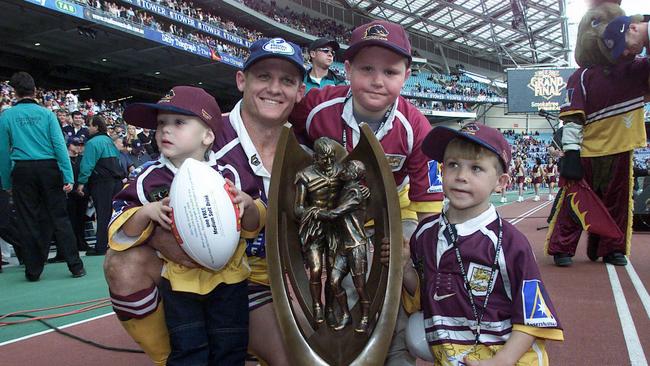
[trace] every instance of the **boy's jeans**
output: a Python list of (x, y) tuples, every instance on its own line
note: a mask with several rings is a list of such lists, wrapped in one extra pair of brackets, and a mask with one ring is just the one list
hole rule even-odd
[(165, 318), (169, 331), (170, 336), (171, 352), (167, 361), (167, 366), (186, 365), (190, 366), (207, 365), (244, 365), (247, 351), (249, 319), (248, 314), (248, 293), (246, 280), (235, 284), (221, 284), (209, 293), (205, 295), (171, 290), (170, 282), (163, 278), (159, 286), (162, 295), (165, 313)]

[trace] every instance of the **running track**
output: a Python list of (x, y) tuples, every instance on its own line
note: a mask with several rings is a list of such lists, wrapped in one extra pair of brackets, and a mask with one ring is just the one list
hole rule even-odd
[[(634, 235), (630, 263), (626, 268), (590, 262), (585, 255), (586, 243), (582, 240), (572, 267), (560, 268), (554, 266), (552, 258), (542, 254), (546, 230), (538, 228), (546, 225), (546, 217), (551, 209), (547, 201), (535, 202), (528, 200), (522, 203), (507, 204), (499, 208), (500, 214), (519, 228), (529, 239), (536, 255), (545, 284), (557, 310), (565, 332), (565, 342), (549, 342), (548, 347), (551, 365), (647, 365), (650, 358), (650, 297), (647, 292), (650, 287), (650, 233), (638, 233)], [(89, 365), (151, 365), (144, 355), (119, 353), (101, 350), (53, 333), (48, 332), (0, 344), (0, 365), (31, 365), (35, 366), (56, 365), (76, 366)], [(136, 347), (121, 328), (113, 314), (105, 316), (67, 327), (67, 331), (112, 346), (131, 348)], [(417, 365), (428, 365), (424, 361)]]

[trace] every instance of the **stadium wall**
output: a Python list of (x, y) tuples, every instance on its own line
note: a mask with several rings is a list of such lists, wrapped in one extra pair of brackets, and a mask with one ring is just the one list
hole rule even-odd
[(477, 115), (480, 116), (479, 121), (493, 127), (503, 130), (507, 130), (511, 129), (521, 133), (525, 131), (530, 132), (551, 133), (552, 131), (551, 127), (545, 118), (536, 115), (528, 114), (514, 114), (506, 115), (506, 104), (501, 105), (495, 105), (484, 114), (485, 109), (489, 106), (485, 105), (480, 106)]

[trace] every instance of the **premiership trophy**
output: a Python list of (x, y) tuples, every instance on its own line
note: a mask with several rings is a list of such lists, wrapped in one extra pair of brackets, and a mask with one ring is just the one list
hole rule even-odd
[[(314, 142), (313, 153), (306, 152), (298, 143), (290, 128), (286, 126), (278, 143), (270, 188), (267, 227), (267, 259), (276, 315), (293, 365), (383, 365), (390, 344), (399, 308), (402, 281), (401, 260), (402, 235), (399, 203), (394, 179), (381, 145), (367, 125), (361, 124), (359, 143), (350, 154), (334, 140), (322, 137)], [(389, 267), (381, 265), (379, 256), (381, 241), (385, 238), (391, 242)]]

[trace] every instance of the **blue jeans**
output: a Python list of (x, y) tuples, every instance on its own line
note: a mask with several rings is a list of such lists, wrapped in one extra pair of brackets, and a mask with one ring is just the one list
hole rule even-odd
[(169, 331), (171, 348), (171, 352), (167, 361), (167, 366), (232, 365), (244, 365), (248, 346), (248, 294), (246, 281), (234, 284), (221, 284), (209, 293), (204, 295), (186, 292), (172, 291), (170, 282), (163, 278), (159, 286), (163, 301), (165, 313), (165, 318)]

